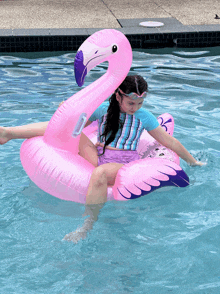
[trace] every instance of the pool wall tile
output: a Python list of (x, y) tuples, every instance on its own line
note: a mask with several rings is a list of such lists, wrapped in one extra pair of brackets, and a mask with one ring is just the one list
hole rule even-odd
[(183, 33), (192, 32), (196, 32), (196, 29), (191, 26), (188, 26), (179, 25), (175, 26), (167, 26), (159, 28), (158, 27), (159, 32), (164, 33)]

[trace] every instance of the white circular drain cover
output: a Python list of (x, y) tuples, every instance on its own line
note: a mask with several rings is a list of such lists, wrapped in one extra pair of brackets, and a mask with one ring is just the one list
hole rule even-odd
[(160, 22), (152, 21), (145, 21), (147, 22), (142, 22), (138, 24), (141, 26), (152, 28), (164, 26), (164, 23)]

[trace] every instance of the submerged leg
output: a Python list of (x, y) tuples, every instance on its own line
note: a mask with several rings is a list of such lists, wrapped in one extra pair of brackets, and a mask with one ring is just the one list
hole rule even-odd
[(83, 226), (75, 231), (68, 234), (64, 237), (64, 240), (69, 241), (76, 243), (81, 239), (85, 239), (88, 231), (90, 231), (93, 227), (93, 223), (98, 219), (98, 215), (100, 210), (103, 206), (107, 199), (107, 178), (103, 170), (100, 165), (100, 167), (95, 168), (92, 174), (88, 190), (87, 195), (94, 195), (94, 197), (86, 196), (86, 201), (84, 217), (86, 215), (88, 215), (88, 217), (84, 222)]
[(75, 231), (68, 234), (64, 237), (64, 240), (71, 241), (77, 243), (81, 239), (85, 239), (88, 231), (90, 231), (93, 227), (94, 222), (98, 219), (98, 215), (100, 210), (104, 205), (107, 200), (107, 187), (114, 185), (115, 179), (118, 171), (124, 164), (112, 163), (107, 163), (95, 168), (93, 172), (91, 177), (89, 186), (86, 197), (85, 214), (89, 216), (84, 222), (83, 226)]
[(75, 243), (76, 243), (82, 239), (85, 239), (87, 235), (88, 231), (90, 231), (93, 227), (94, 222), (97, 221), (99, 212), (100, 210), (104, 205), (103, 202), (102, 204), (86, 205), (85, 208), (85, 212), (83, 216), (88, 216), (85, 220), (83, 226), (75, 231), (68, 234), (62, 240), (71, 241)]

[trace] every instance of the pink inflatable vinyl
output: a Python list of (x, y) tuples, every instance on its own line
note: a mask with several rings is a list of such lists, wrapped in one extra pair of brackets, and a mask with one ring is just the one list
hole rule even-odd
[[(26, 172), (32, 181), (44, 191), (58, 198), (83, 203), (85, 203), (85, 196), (88, 188), (89, 182), (94, 166), (78, 155), (80, 135), (84, 126), (91, 115), (100, 104), (108, 98), (121, 83), (127, 75), (130, 69), (132, 62), (132, 50), (129, 42), (125, 36), (120, 31), (113, 30), (102, 30), (89, 37), (80, 47), (76, 55), (74, 64), (75, 70), (75, 77), (79, 86), (83, 85), (86, 74), (97, 65), (105, 61), (109, 61), (109, 66), (107, 72), (100, 78), (68, 99), (67, 101), (60, 106), (51, 119), (43, 137), (36, 137), (24, 141), (21, 147), (20, 155), (22, 164)], [(161, 146), (146, 133), (145, 131), (139, 145), (139, 152), (142, 153), (142, 159), (125, 165), (119, 170), (114, 187), (108, 189), (108, 200), (114, 199), (121, 200), (133, 199), (139, 197), (165, 185), (171, 185), (184, 187), (188, 185), (188, 178), (179, 165), (179, 159), (177, 155)], [(165, 127), (167, 131), (173, 132), (174, 123), (172, 118), (168, 113), (158, 118), (161, 125)], [(83, 130), (84, 133), (94, 140), (97, 128), (97, 125), (94, 123)], [(165, 151), (165, 153), (162, 160), (160, 156), (157, 159), (156, 149)], [(148, 155), (155, 158), (145, 157), (143, 146), (147, 144)], [(152, 147), (151, 151), (148, 147)], [(136, 179), (140, 179), (139, 183)]]

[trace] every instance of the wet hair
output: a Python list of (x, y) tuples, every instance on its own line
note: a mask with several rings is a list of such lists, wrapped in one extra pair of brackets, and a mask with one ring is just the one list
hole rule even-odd
[(107, 115), (103, 134), (102, 133), (100, 137), (104, 137), (104, 144), (103, 153), (97, 156), (100, 156), (104, 154), (106, 146), (110, 144), (115, 138), (116, 134), (120, 128), (124, 127), (123, 126), (122, 122), (120, 120), (120, 107), (118, 102), (116, 98), (116, 93), (118, 93), (122, 98), (123, 100), (123, 96), (118, 89), (121, 89), (125, 94), (129, 94), (133, 92), (139, 94), (137, 95), (141, 95), (143, 92), (148, 91), (148, 85), (144, 78), (138, 75), (135, 75), (131, 76), (127, 76), (124, 81), (123, 81), (119, 87), (110, 98), (109, 101), (110, 103), (107, 111)]

